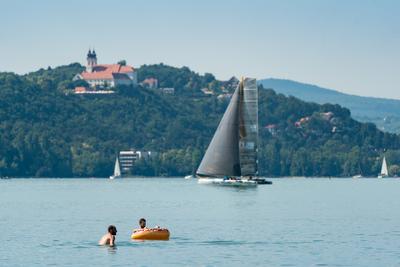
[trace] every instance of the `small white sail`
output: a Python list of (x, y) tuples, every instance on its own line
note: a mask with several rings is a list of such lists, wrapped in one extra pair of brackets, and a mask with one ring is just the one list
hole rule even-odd
[(117, 177), (121, 176), (120, 166), (118, 156), (116, 159), (114, 170), (114, 175), (112, 176)]
[(388, 176), (388, 170), (386, 160), (384, 156), (381, 169), (381, 176)]
[(114, 174), (108, 178), (113, 179), (121, 177), (121, 174), (119, 161), (118, 156), (116, 158), (114, 170)]

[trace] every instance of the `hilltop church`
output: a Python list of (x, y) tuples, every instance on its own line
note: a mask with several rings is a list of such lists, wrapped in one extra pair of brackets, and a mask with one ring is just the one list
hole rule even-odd
[(79, 74), (75, 75), (74, 80), (85, 80), (92, 88), (99, 87), (105, 88), (110, 87), (114, 87), (118, 85), (137, 85), (137, 74), (135, 70), (132, 66), (120, 64), (97, 64), (97, 56), (95, 50), (91, 51), (90, 48), (87, 55), (87, 61), (86, 70)]

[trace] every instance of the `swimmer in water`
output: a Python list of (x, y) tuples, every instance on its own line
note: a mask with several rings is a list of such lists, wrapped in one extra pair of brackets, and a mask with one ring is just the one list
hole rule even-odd
[(108, 245), (111, 247), (115, 246), (115, 237), (117, 233), (117, 230), (115, 226), (114, 225), (110, 225), (108, 228), (108, 233), (103, 236), (100, 240), (99, 243), (99, 245)]

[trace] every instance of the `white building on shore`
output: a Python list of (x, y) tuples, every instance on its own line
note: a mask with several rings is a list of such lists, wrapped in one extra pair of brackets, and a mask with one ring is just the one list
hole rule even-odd
[(122, 175), (130, 174), (132, 171), (134, 167), (136, 161), (142, 159), (146, 160), (151, 158), (152, 157), (157, 156), (157, 152), (147, 151), (141, 151), (133, 149), (129, 150), (123, 151), (120, 151), (118, 156)]
[(133, 168), (134, 164), (138, 157), (135, 151), (120, 151), (119, 154), (119, 159), (121, 171), (122, 174), (129, 174)]

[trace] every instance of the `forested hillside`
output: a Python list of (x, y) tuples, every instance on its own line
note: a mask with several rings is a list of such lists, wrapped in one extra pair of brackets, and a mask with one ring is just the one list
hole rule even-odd
[[(11, 73), (0, 73), (0, 176), (33, 177), (105, 177), (111, 174), (116, 153), (120, 150), (133, 148), (160, 152), (158, 156), (150, 160), (138, 162), (133, 173), (137, 175), (163, 175), (168, 176), (185, 175), (195, 171), (227, 105), (227, 100), (218, 99), (217, 95), (228, 88), (226, 82), (216, 80), (212, 74), (200, 75), (186, 67), (176, 68), (164, 64), (144, 66), (138, 69), (139, 81), (149, 77), (157, 78), (161, 87), (174, 87), (176, 93), (172, 95), (164, 94), (158, 90), (138, 87), (118, 87), (112, 95), (73, 95), (68, 91), (83, 82), (72, 82), (72, 77), (83, 69), (78, 63), (53, 69), (41, 70), (22, 76)], [(400, 155), (400, 139), (397, 135), (380, 132), (373, 124), (360, 123), (352, 119), (348, 110), (336, 105), (308, 103), (261, 88), (260, 93), (260, 175), (277, 176), (349, 176), (357, 174), (376, 175), (379, 171), (381, 159), (385, 151), (392, 175), (399, 173)], [(206, 96), (201, 92), (201, 88), (209, 88), (216, 93), (212, 96)]]
[(258, 81), (266, 88), (271, 88), (280, 93), (290, 96), (294, 96), (305, 101), (309, 101), (321, 104), (328, 103), (338, 104), (351, 110), (353, 117), (362, 122), (372, 122), (376, 124), (378, 128), (389, 132), (400, 133), (400, 100), (371, 97), (359, 96), (342, 93), (334, 90), (319, 87), (314, 85), (306, 84), (294, 81), (281, 79), (275, 79), (271, 78)]

